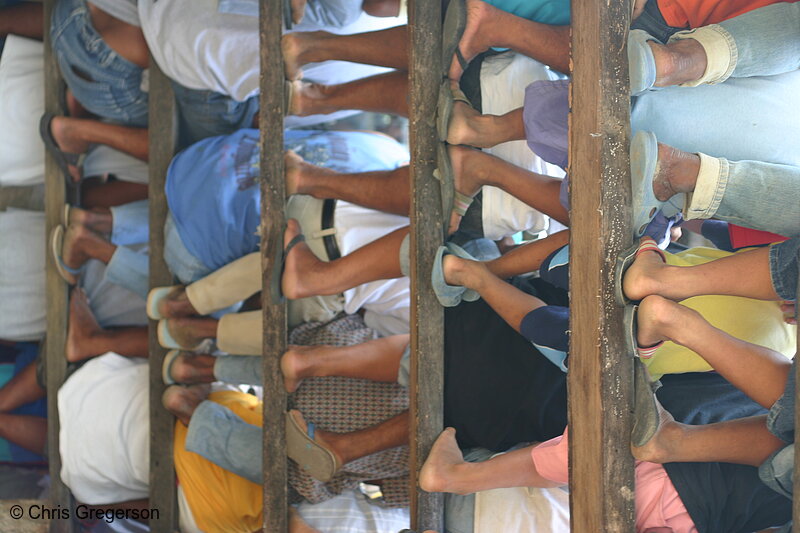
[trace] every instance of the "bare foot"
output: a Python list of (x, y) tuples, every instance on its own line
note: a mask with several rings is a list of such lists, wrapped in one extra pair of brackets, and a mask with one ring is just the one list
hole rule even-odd
[(302, 78), (303, 74), (301, 67), (308, 63), (318, 61), (314, 55), (320, 46), (324, 46), (323, 41), (330, 37), (332, 34), (322, 31), (317, 31), (313, 32), (293, 32), (282, 35), (281, 47), (284, 60), (285, 76), (287, 80), (298, 80)]
[(68, 224), (71, 225), (75, 224), (84, 226), (100, 234), (111, 234), (113, 226), (113, 219), (110, 210), (103, 208), (97, 208), (90, 210), (82, 209), (74, 206), (69, 209), (69, 217)]
[(309, 372), (309, 363), (307, 355), (320, 348), (317, 346), (289, 345), (287, 350), (282, 357), (280, 362), (281, 368), (284, 378), (284, 382), (287, 392), (291, 393), (295, 392), (304, 379), (311, 376)]
[(637, 460), (658, 463), (671, 462), (671, 457), (675, 446), (679, 444), (682, 437), (682, 429), (681, 424), (677, 423), (669, 412), (665, 410), (658, 400), (655, 400), (660, 419), (658, 428), (654, 436), (644, 445), (640, 447), (631, 446), (632, 453)]
[(637, 322), (637, 344), (641, 347), (649, 347), (654, 346), (660, 342), (668, 339), (663, 330), (673, 311), (673, 306), (680, 305), (656, 295), (650, 295), (640, 302), (636, 318)]
[[(484, 184), (484, 172), (485, 154), (478, 150), (463, 146), (455, 146), (451, 145), (447, 147), (454, 175), (454, 184), (457, 191), (469, 197), (474, 197)], [(457, 230), (462, 218), (454, 211), (451, 215), (449, 230), (451, 234)]]
[(456, 441), (456, 432), (454, 428), (446, 428), (435, 441), (427, 458), (420, 472), (419, 484), (422, 489), (428, 492), (446, 492), (460, 494), (468, 494), (459, 490), (458, 483), (458, 469), (467, 463), (463, 460), (463, 455)]
[(656, 67), (656, 80), (654, 85), (658, 87), (665, 87), (699, 80), (705, 72), (707, 63), (706, 53), (701, 44), (694, 39), (681, 39), (665, 45), (652, 41), (648, 41), (654, 56)]
[(162, 405), (185, 425), (188, 426), (192, 416), (197, 406), (207, 398), (210, 392), (210, 385), (206, 384), (199, 384), (186, 387), (179, 385), (172, 385), (165, 390), (162, 396)]
[(75, 288), (71, 291), (68, 327), (65, 351), (65, 356), (68, 362), (78, 362), (98, 355), (92, 348), (92, 341), (96, 335), (104, 331), (93, 315), (85, 291), (79, 288)]
[(304, 17), (307, 0), (291, 0), (290, 5), (291, 5), (292, 19), (293, 24), (299, 24)]
[(292, 97), (290, 100), (287, 113), (294, 116), (304, 116), (330, 113), (336, 110), (327, 106), (325, 103), (328, 98), (329, 88), (324, 85), (296, 80), (292, 82)]
[(217, 320), (212, 318), (196, 318), (180, 317), (167, 319), (166, 326), (171, 336), (179, 345), (188, 349), (199, 345), (207, 339), (216, 337)]
[[(320, 268), (327, 264), (317, 258), (305, 242), (300, 242), (291, 249), (286, 257), (281, 284), (282, 291), (287, 299), (297, 299), (317, 294), (316, 289), (320, 281)], [(301, 233), (301, 229), (297, 220), (291, 219), (287, 222), (287, 227), (284, 237), (284, 247), (286, 247), (293, 238)]]
[(647, 0), (635, 0), (634, 3), (631, 20), (632, 21), (636, 19), (641, 15), (644, 10), (646, 3), (647, 5)]
[[(60, 150), (66, 153), (78, 154), (82, 154), (87, 152), (90, 146), (88, 142), (82, 140), (79, 135), (78, 124), (85, 121), (71, 117), (55, 116), (50, 125), (51, 133), (56, 144)], [(82, 177), (78, 167), (69, 164), (68, 169), (73, 180), (79, 181)]]
[(165, 318), (178, 318), (198, 316), (198, 313), (189, 299), (186, 290), (186, 286), (179, 286), (172, 291), (158, 303), (158, 311), (161, 316)]
[(449, 285), (466, 287), (472, 289), (476, 289), (479, 284), (478, 275), (478, 270), (486, 268), (481, 262), (472, 261), (452, 255), (446, 255), (443, 259), (443, 269), (445, 280)]
[(462, 101), (456, 101), (454, 104), (449, 126), (448, 128), (447, 143), (453, 145), (465, 145), (483, 148), (488, 148), (482, 137), (480, 128), (482, 115), (476, 110)]
[[(468, 62), (482, 52), (487, 50), (496, 43), (490, 42), (494, 24), (497, 20), (500, 10), (480, 0), (467, 0), (466, 5), (467, 13), (465, 29), (458, 46), (464, 58)], [(454, 54), (449, 71), (448, 77), (453, 80), (459, 80), (463, 74), (463, 69)]]
[(300, 193), (300, 185), (303, 173), (304, 165), (309, 165), (296, 152), (289, 150), (284, 153), (284, 163), (286, 182), (286, 195), (288, 196)]
[(663, 261), (661, 257), (656, 251), (651, 250), (640, 253), (625, 273), (623, 280), (623, 291), (626, 297), (632, 300), (640, 300), (651, 294), (658, 294), (661, 292), (663, 285), (660, 281), (660, 277), (665, 269), (672, 268)]
[(212, 356), (204, 354), (196, 354), (192, 352), (182, 351), (175, 359), (172, 364), (170, 370), (170, 375), (176, 383), (187, 384), (210, 383), (216, 381), (213, 370), (216, 358)]

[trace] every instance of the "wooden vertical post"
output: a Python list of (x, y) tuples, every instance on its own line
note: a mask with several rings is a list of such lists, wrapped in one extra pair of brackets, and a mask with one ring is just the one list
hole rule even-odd
[(283, 12), (283, 1), (261, 2), (260, 22), (261, 72), (261, 99), (259, 119), (261, 134), (261, 189), (262, 215), (261, 220), (262, 238), (261, 242), (264, 289), (262, 293), (264, 346), (263, 351), (264, 406), (263, 413), (264, 440), (263, 444), (264, 494), (264, 531), (280, 533), (288, 530), (287, 461), (284, 418), (287, 407), (287, 397), (280, 368), (280, 358), (286, 349), (287, 337), (287, 316), (285, 303), (273, 304), (269, 289), (272, 270), (281, 268), (281, 264), (273, 264), (273, 259), (282, 248), (285, 219), (285, 184), (283, 159), (284, 73), (281, 43)]
[[(65, 179), (50, 153), (45, 154), (45, 191), (46, 237), (43, 244), (46, 248), (47, 335), (45, 353), (48, 419), (47, 428), (48, 459), (51, 482), (50, 487), (50, 498), (52, 506), (70, 509), (71, 501), (70, 491), (60, 479), (61, 463), (59, 443), (60, 426), (58, 408), (58, 391), (66, 378), (66, 365), (65, 350), (68, 314), (68, 297), (67, 286), (58, 273), (49, 248), (49, 236), (54, 228), (61, 224), (61, 217), (66, 199)], [(45, 110), (57, 114), (62, 114), (60, 93), (62, 84), (57, 62), (52, 49), (49, 28), (55, 0), (45, 0), (44, 5), (44, 58)], [(50, 525), (50, 532), (69, 532), (73, 530), (71, 520), (53, 520)]]
[(634, 487), (633, 460), (630, 453), (632, 382), (632, 361), (623, 344), (622, 309), (614, 301), (613, 273), (617, 254), (631, 243), (629, 143), (630, 131), (630, 105), (626, 43), (630, 11), (629, 1), (611, 2), (588, 1), (572, 3), (572, 57), (573, 75), (571, 92), (570, 139), (571, 219), (570, 266), (570, 369), (568, 378), (570, 439), (570, 472), (572, 531), (634, 531)]
[[(793, 523), (800, 523), (800, 496), (793, 496)], [(800, 494), (800, 476), (793, 476), (793, 494), (796, 495)], [(800, 357), (800, 327), (798, 327), (797, 336), (797, 348), (795, 358)], [(798, 273), (798, 284), (795, 305), (800, 305), (800, 273)], [(795, 464), (800, 464), (800, 447), (795, 447)], [(800, 421), (800, 410), (795, 408), (795, 427)], [(794, 368), (796, 383), (800, 378), (800, 366)], [(795, 405), (799, 404), (800, 396), (800, 390), (795, 390)], [(794, 316), (800, 316), (796, 311)]]
[(411, 321), (410, 325), (412, 358), (410, 371), (411, 429), (411, 506), (412, 528), (422, 531), (428, 529), (443, 531), (443, 495), (424, 492), (417, 488), (418, 473), (443, 425), (443, 343), (444, 313), (431, 288), (432, 261), (444, 233), (439, 185), (433, 177), (438, 144), (435, 125), (437, 94), (442, 79), (441, 52), (441, 0), (417, 0), (409, 2), (409, 48), (410, 102), (409, 117), (411, 160)]
[[(155, 60), (150, 58), (149, 96), (149, 193), (149, 279), (151, 288), (172, 285), (173, 277), (164, 259), (164, 228), (168, 210), (165, 188), (167, 172), (175, 151), (177, 132), (176, 110), (171, 82), (159, 68)], [(155, 533), (167, 533), (177, 530), (178, 520), (173, 450), (174, 417), (162, 406), (161, 397), (165, 388), (161, 371), (166, 350), (160, 345), (157, 335), (157, 321), (149, 320), (150, 441), (150, 505), (159, 510), (159, 517), (150, 521), (150, 530)]]

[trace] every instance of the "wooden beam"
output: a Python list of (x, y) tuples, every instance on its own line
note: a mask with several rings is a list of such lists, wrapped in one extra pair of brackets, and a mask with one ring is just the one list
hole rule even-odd
[[(800, 496), (793, 496), (793, 523), (800, 523)], [(793, 476), (793, 494), (800, 495), (800, 476)], [(796, 299), (796, 305), (800, 305), (800, 271), (798, 274), (798, 283)], [(800, 356), (800, 327), (798, 327), (797, 336), (797, 348), (795, 357)], [(795, 464), (800, 464), (800, 447), (795, 447)], [(800, 411), (795, 408), (795, 427), (800, 421)], [(795, 367), (795, 379), (800, 381), (800, 368)], [(796, 390), (795, 406), (799, 403), (800, 397), (800, 390)], [(796, 310), (795, 316), (799, 316)]]
[[(151, 288), (172, 285), (173, 277), (164, 259), (164, 227), (168, 211), (165, 187), (167, 172), (175, 151), (177, 132), (176, 110), (171, 82), (160, 70), (155, 60), (150, 58), (149, 98), (149, 123), (148, 127), (149, 147), (149, 227), (150, 233), (149, 254), (149, 279)], [(162, 364), (166, 351), (159, 343), (157, 335), (157, 321), (149, 320), (150, 435), (150, 505), (159, 510), (159, 518), (150, 521), (151, 532), (164, 533), (177, 531), (178, 519), (173, 450), (174, 417), (162, 407), (161, 397), (165, 388), (161, 374)]]
[(632, 361), (623, 344), (622, 309), (616, 305), (613, 296), (613, 275), (616, 256), (631, 243), (629, 158), (630, 110), (626, 41), (630, 10), (629, 2), (572, 2), (572, 55), (573, 77), (571, 91), (570, 137), (571, 221), (570, 260), (570, 368), (568, 377), (570, 440), (570, 491), (572, 531), (633, 531), (634, 509), (633, 460), (629, 450), (631, 423)]
[(410, 454), (411, 506), (412, 528), (419, 531), (430, 529), (442, 532), (444, 515), (443, 494), (426, 492), (416, 487), (419, 471), (435, 439), (443, 428), (443, 353), (444, 313), (432, 290), (430, 273), (435, 252), (442, 243), (444, 232), (439, 184), (433, 177), (438, 144), (435, 125), (437, 94), (442, 79), (441, 52), (441, 0), (419, 0), (409, 2), (409, 36), (410, 114), (409, 119), (411, 158), (411, 247), (411, 360), (410, 375), (411, 425)]
[(283, 160), (284, 80), (283, 58), (280, 52), (283, 14), (283, 2), (269, 1), (261, 3), (260, 22), (261, 74), (261, 98), (259, 120), (261, 135), (261, 164), (262, 238), (261, 242), (264, 290), (262, 294), (264, 346), (263, 351), (264, 400), (263, 409), (264, 527), (264, 531), (280, 533), (288, 530), (287, 462), (284, 417), (287, 409), (287, 401), (279, 359), (286, 349), (287, 337), (287, 316), (285, 303), (276, 304), (272, 302), (269, 289), (272, 269), (281, 269), (281, 264), (273, 264), (273, 259), (283, 247), (283, 233), (285, 222), (285, 185)]
[[(46, 237), (42, 245), (46, 247), (47, 336), (45, 350), (47, 402), (48, 412), (47, 437), (50, 480), (50, 502), (53, 507), (71, 509), (71, 494), (60, 478), (61, 464), (59, 437), (58, 391), (66, 378), (66, 365), (65, 350), (68, 314), (68, 295), (67, 286), (58, 273), (48, 246), (49, 236), (54, 228), (60, 224), (64, 204), (66, 200), (65, 179), (51, 155), (45, 154), (45, 191)], [(55, 0), (45, 0), (44, 5), (44, 60), (45, 110), (57, 114), (62, 114), (60, 94), (62, 83), (56, 59), (52, 49), (49, 28)], [(74, 526), (70, 520), (53, 520), (50, 524), (50, 531), (62, 533), (71, 532)]]

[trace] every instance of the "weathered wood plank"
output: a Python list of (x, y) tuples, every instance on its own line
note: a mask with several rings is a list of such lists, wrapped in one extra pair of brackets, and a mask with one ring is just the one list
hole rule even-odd
[[(167, 170), (174, 154), (177, 130), (176, 110), (171, 83), (151, 57), (150, 64), (149, 118), (149, 193), (150, 256), (149, 261), (150, 288), (171, 285), (174, 279), (164, 260), (164, 226), (168, 210), (165, 189)], [(159, 510), (159, 518), (150, 522), (151, 531), (155, 533), (165, 533), (177, 530), (178, 520), (173, 451), (174, 417), (161, 405), (161, 397), (165, 388), (161, 374), (162, 363), (166, 350), (160, 346), (157, 336), (157, 322), (152, 320), (149, 324), (150, 434), (150, 496), (151, 506)]]
[(411, 321), (410, 327), (412, 356), (410, 369), (411, 431), (410, 439), (411, 455), (412, 527), (419, 531), (430, 529), (443, 531), (443, 495), (425, 492), (417, 487), (418, 474), (433, 442), (443, 428), (443, 345), (444, 313), (431, 288), (430, 274), (436, 249), (441, 245), (444, 231), (439, 187), (432, 175), (435, 168), (438, 142), (435, 127), (437, 94), (441, 79), (441, 0), (418, 0), (409, 3), (409, 36), (410, 114), (409, 119), (411, 158)]
[[(46, 248), (47, 340), (45, 353), (47, 372), (46, 380), (48, 413), (48, 439), (51, 505), (69, 509), (71, 501), (70, 491), (60, 480), (61, 462), (59, 450), (59, 433), (60, 427), (57, 400), (57, 393), (66, 376), (65, 348), (68, 316), (68, 288), (57, 272), (46, 238), (43, 244)], [(47, 111), (58, 114), (62, 114), (60, 94), (62, 83), (56, 60), (51, 45), (49, 26), (55, 0), (46, 0), (44, 4), (45, 96), (45, 107)], [(61, 221), (61, 215), (66, 198), (64, 177), (52, 157), (46, 153), (45, 160), (45, 204), (47, 237)], [(55, 520), (50, 523), (50, 531), (59, 532), (69, 532), (73, 530), (73, 523), (68, 520)]]
[[(800, 497), (796, 496), (793, 499), (793, 523), (800, 523)], [(793, 494), (797, 494), (800, 495), (800, 476), (793, 476)], [(800, 328), (798, 328), (797, 339), (797, 349), (795, 357), (800, 356)], [(795, 447), (795, 464), (800, 464), (800, 447)], [(800, 305), (800, 272), (798, 278), (798, 287), (796, 299), (796, 305)], [(800, 422), (800, 411), (795, 408), (795, 426)], [(800, 379), (800, 368), (797, 367), (793, 370), (796, 372), (795, 379)], [(800, 391), (796, 390), (796, 405), (799, 398), (800, 400)]]
[[(260, 44), (261, 48), (261, 102), (259, 120), (261, 135), (262, 241), (263, 288), (269, 288), (272, 269), (282, 267), (272, 264), (275, 251), (282, 249), (285, 214), (285, 187), (283, 157), (283, 107), (284, 73), (280, 44), (282, 31), (283, 2), (261, 2)], [(264, 396), (263, 426), (265, 430), (263, 446), (264, 484), (264, 531), (280, 533), (288, 530), (287, 462), (284, 418), (287, 402), (279, 361), (286, 347), (287, 325), (286, 304), (273, 304), (268, 289), (262, 292), (264, 344), (263, 356)]]
[(573, 72), (570, 125), (571, 226), (570, 290), (571, 322), (569, 389), (570, 451), (570, 472), (572, 531), (633, 531), (634, 505), (633, 461), (629, 449), (631, 423), (632, 361), (623, 344), (622, 309), (613, 302), (613, 270), (617, 253), (631, 242), (630, 220), (629, 147), (630, 132), (626, 40), (630, 9), (628, 1), (616, 2), (574, 2), (572, 16), (572, 52)]

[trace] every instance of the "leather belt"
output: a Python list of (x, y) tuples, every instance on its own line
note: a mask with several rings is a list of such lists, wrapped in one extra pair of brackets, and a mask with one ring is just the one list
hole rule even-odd
[[(321, 219), (321, 228), (322, 232), (329, 230), (334, 228), (334, 216), (336, 203), (336, 199), (325, 199), (323, 203)], [(323, 236), (323, 243), (330, 262), (342, 258), (335, 236), (335, 232), (331, 232)]]

